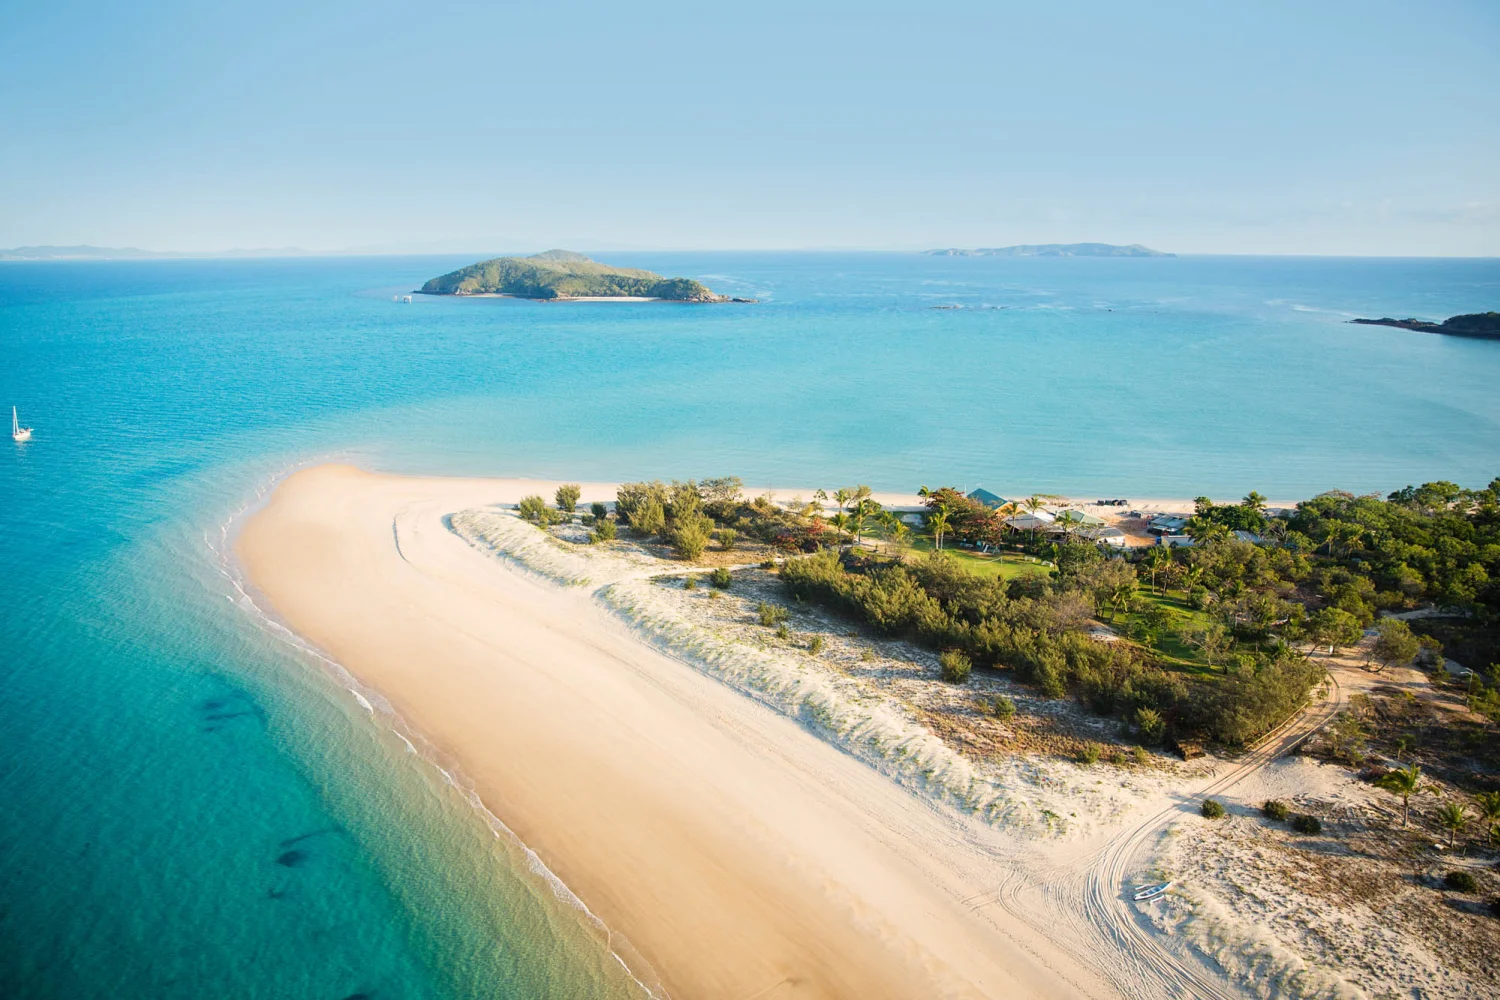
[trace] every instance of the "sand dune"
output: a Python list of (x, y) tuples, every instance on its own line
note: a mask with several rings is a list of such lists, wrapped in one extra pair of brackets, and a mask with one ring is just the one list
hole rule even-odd
[(444, 526), (446, 514), (547, 489), (546, 485), (380, 476), (329, 465), (293, 475), (246, 525), (237, 546), (252, 582), (288, 624), (384, 695), (412, 726), (464, 771), (485, 803), (628, 945), (619, 948), (642, 979), (674, 997), (1032, 997), (1113, 995), (1090, 970), (999, 909), (972, 910), (961, 902), (1005, 877), (978, 829), (922, 801), (787, 720), (638, 641), (583, 592), (537, 581), (473, 549)]

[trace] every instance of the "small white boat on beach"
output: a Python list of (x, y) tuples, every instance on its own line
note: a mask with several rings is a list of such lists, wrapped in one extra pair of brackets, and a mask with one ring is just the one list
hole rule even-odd
[(1148, 901), (1156, 899), (1167, 892), (1174, 883), (1170, 881), (1143, 887), (1136, 892), (1132, 898), (1136, 901)]
[(18, 443), (30, 440), (32, 435), (33, 429), (29, 427), (22, 427), (19, 425), (17, 409), (13, 405), (13, 422), (12, 437), (14, 441)]

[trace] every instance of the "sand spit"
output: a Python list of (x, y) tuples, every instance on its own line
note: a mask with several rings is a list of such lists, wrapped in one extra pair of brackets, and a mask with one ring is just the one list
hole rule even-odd
[[(676, 997), (1110, 996), (1115, 990), (1003, 909), (973, 910), (961, 901), (1002, 879), (991, 831), (928, 804), (771, 710), (640, 642), (579, 586), (561, 587), (510, 571), (447, 527), (448, 515), (509, 497), (493, 482), (383, 477), (344, 467), (321, 467), (292, 475), (245, 527), (237, 546), (251, 581), (291, 626), (383, 697), (446, 758), (457, 761), (485, 804), (614, 932), (623, 935), (650, 968), (637, 971)], [(542, 566), (545, 547), (528, 556)]]

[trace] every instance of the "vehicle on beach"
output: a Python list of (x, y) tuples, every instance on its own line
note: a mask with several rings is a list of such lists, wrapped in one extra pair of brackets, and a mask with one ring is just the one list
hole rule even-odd
[(22, 427), (19, 425), (17, 409), (13, 405), (13, 422), (12, 437), (14, 441), (18, 443), (28, 441), (32, 435), (33, 429), (29, 427)]
[(1171, 880), (1166, 882), (1160, 883), (1144, 887), (1138, 890), (1132, 898), (1136, 901), (1148, 901), (1153, 900), (1165, 894), (1171, 887), (1174, 883)]

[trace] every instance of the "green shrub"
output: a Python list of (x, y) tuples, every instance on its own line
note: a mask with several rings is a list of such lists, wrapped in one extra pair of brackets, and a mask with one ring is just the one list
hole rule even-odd
[(1460, 870), (1446, 872), (1444, 879), (1444, 886), (1450, 890), (1465, 893), (1476, 893), (1478, 886), (1477, 881), (1471, 872)]
[(738, 536), (738, 532), (734, 529), (730, 528), (720, 528), (712, 532), (712, 536), (715, 542), (717, 542), (723, 550), (731, 550), (734, 546)]
[(573, 484), (563, 484), (558, 487), (555, 493), (555, 497), (558, 509), (565, 512), (573, 512), (581, 494), (580, 484)]
[(551, 522), (551, 513), (544, 500), (539, 496), (533, 495), (522, 498), (518, 506), (518, 513), (524, 520), (544, 526)]
[(700, 515), (692, 515), (677, 520), (670, 533), (670, 541), (676, 552), (685, 560), (694, 561), (700, 558), (709, 541), (709, 532), (712, 522), (707, 518)]
[(1142, 744), (1156, 745), (1160, 742), (1165, 733), (1165, 723), (1161, 713), (1149, 707), (1141, 706), (1135, 713), (1134, 722)]
[(815, 656), (819, 655), (823, 649), (825, 641), (823, 635), (814, 635), (809, 642), (808, 651), (810, 655)]
[(776, 635), (778, 639), (786, 640), (790, 638), (790, 634), (789, 629), (786, 623), (782, 622), (777, 626)]
[(787, 610), (783, 607), (762, 601), (756, 606), (760, 624), (767, 627), (784, 623), (788, 615)]
[(602, 521), (606, 519), (608, 515), (608, 510), (606, 504), (602, 502), (596, 501), (591, 504), (591, 513), (597, 521)]
[(1292, 817), (1290, 825), (1295, 832), (1307, 835), (1316, 835), (1321, 833), (1322, 829), (1321, 821), (1317, 817), (1305, 814), (1300, 814)]
[(654, 497), (646, 497), (631, 514), (629, 522), (632, 530), (642, 537), (650, 537), (660, 535), (665, 529), (665, 512), (661, 503)]
[(1290, 814), (1289, 808), (1282, 800), (1266, 800), (1261, 807), (1262, 814), (1269, 819), (1280, 822), (1287, 820)]
[(1200, 808), (1201, 815), (1209, 819), (1218, 819), (1223, 817), (1226, 812), (1225, 807), (1219, 801), (1210, 798), (1203, 801)]
[(768, 558), (761, 561), (759, 568), (766, 570), (774, 570), (778, 567), (774, 558)]
[(1102, 748), (1097, 743), (1091, 742), (1087, 742), (1082, 746), (1077, 755), (1077, 760), (1081, 763), (1088, 765), (1096, 764), (1101, 759), (1102, 753)]
[(1014, 700), (1004, 695), (998, 695), (991, 701), (991, 712), (998, 720), (1008, 720), (1016, 714), (1017, 709)]
[(970, 659), (962, 650), (950, 649), (940, 653), (939, 662), (942, 680), (952, 683), (965, 683), (969, 679), (972, 669), (972, 663)]
[(726, 567), (721, 566), (714, 569), (710, 575), (710, 580), (713, 586), (720, 589), (727, 589), (731, 586), (732, 580), (732, 572)]
[(1149, 762), (1150, 756), (1144, 747), (1138, 746), (1133, 748), (1133, 756), (1134, 762), (1138, 765), (1144, 766)]
[(722, 596), (721, 592), (717, 590), (711, 590), (707, 595), (710, 600), (719, 600)]
[(604, 542), (616, 540), (617, 535), (617, 528), (615, 522), (607, 519), (597, 520), (591, 537), (596, 542)]
[(684, 578), (683, 584), (683, 588), (690, 591), (697, 589), (697, 579), (694, 575), (689, 575)]

